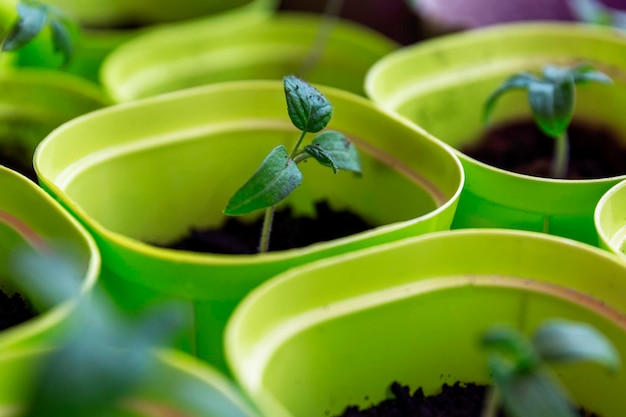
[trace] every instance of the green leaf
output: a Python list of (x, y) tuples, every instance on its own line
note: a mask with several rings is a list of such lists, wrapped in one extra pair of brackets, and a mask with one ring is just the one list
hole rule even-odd
[(332, 115), (332, 106), (325, 96), (316, 89), (304, 81), (292, 75), (283, 78), (284, 89), (287, 103), (289, 116), (293, 124), (302, 131), (315, 133), (320, 131), (326, 127)]
[(596, 82), (606, 84), (612, 84), (613, 82), (611, 78), (603, 72), (595, 70), (591, 65), (586, 64), (577, 67), (571, 70), (571, 73), (574, 78), (575, 83), (579, 83)]
[(247, 214), (259, 209), (267, 208), (276, 204), (288, 196), (302, 181), (302, 174), (294, 161), (290, 159), (287, 149), (283, 145), (279, 145), (270, 152), (254, 175), (231, 197), (224, 212), (226, 215), (235, 216)]
[(482, 340), (482, 344), (484, 348), (493, 353), (498, 355), (509, 363), (510, 363), (512, 368), (519, 372), (529, 372), (539, 366), (539, 359), (532, 345), (523, 334), (516, 330), (507, 326), (500, 325), (496, 325), (487, 330), (483, 335)]
[(25, 0), (17, 4), (18, 14), (18, 21), (12, 28), (3, 45), (3, 50), (8, 51), (16, 50), (24, 46), (34, 39), (45, 27), (48, 23), (50, 27), (54, 52), (60, 52), (64, 58), (64, 63), (67, 63), (71, 58), (73, 54), (73, 42), (71, 30), (75, 23), (61, 10), (55, 7), (33, 0)]
[(528, 85), (528, 98), (535, 120), (542, 131), (547, 135), (554, 138), (560, 138), (567, 129), (573, 117), (575, 97), (575, 86), (572, 74), (566, 73), (561, 77), (545, 81), (537, 81), (533, 82)]
[(511, 370), (508, 366), (497, 359), (491, 358), (489, 362), (490, 369), (493, 376), (493, 383), (498, 392), (507, 416), (514, 417), (577, 417), (572, 404), (559, 383), (548, 373), (541, 369), (529, 373), (519, 374)]
[(49, 18), (49, 24), (51, 29), (53, 42), (54, 50), (62, 54), (64, 58), (64, 64), (70, 61), (74, 53), (74, 49), (72, 36), (69, 27), (71, 26), (71, 22), (63, 18)]
[(327, 164), (316, 158), (321, 164), (333, 167), (334, 170), (338, 169), (350, 171), (358, 173), (362, 172), (360, 157), (357, 148), (340, 132), (330, 130), (322, 133), (315, 138), (309, 146), (305, 147), (305, 150), (315, 157), (310, 150), (312, 148), (322, 149), (326, 155), (332, 160), (332, 165)]
[(305, 153), (317, 160), (321, 164), (332, 168), (334, 173), (337, 173), (338, 168), (331, 156), (328, 152), (324, 150), (321, 146), (312, 144), (304, 147)]
[(612, 370), (618, 369), (620, 365), (620, 357), (610, 340), (592, 326), (583, 323), (571, 322), (563, 320), (551, 320), (540, 327), (534, 335), (533, 343), (540, 356), (546, 361), (563, 362), (592, 361), (607, 367)]
[(483, 110), (483, 123), (487, 124), (497, 101), (501, 95), (510, 90), (517, 89), (526, 89), (531, 82), (537, 81), (537, 78), (531, 74), (525, 73), (513, 75), (502, 84), (488, 97)]
[(18, 12), (18, 21), (11, 29), (4, 42), (2, 48), (3, 51), (9, 51), (16, 50), (24, 46), (37, 36), (44, 28), (48, 19), (46, 7), (41, 4), (20, 2), (17, 6)]
[(609, 26), (615, 25), (619, 19), (614, 16), (615, 10), (611, 10), (598, 1), (594, 0), (568, 0), (569, 7), (576, 19), (581, 21), (600, 25)]

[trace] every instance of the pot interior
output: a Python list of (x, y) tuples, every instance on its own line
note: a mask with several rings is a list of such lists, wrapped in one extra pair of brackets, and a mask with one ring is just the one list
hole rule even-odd
[[(222, 213), (229, 198), (255, 171), (269, 151), (277, 144), (284, 143), (289, 147), (297, 138), (297, 134), (290, 125), (267, 128), (243, 124), (236, 127), (208, 132), (185, 132), (176, 138), (168, 137), (167, 141), (149, 140), (129, 146), (106, 149), (89, 157), (89, 163), (75, 170), (62, 183), (63, 190), (80, 206), (107, 229), (138, 240), (164, 243), (187, 233), (189, 227), (218, 227), (226, 218)], [(437, 203), (428, 192), (406, 176), (385, 165), (368, 153), (362, 152), (363, 175), (359, 176), (346, 172), (337, 173), (310, 160), (300, 166), (304, 175), (304, 182), (287, 200), (297, 214), (313, 215), (314, 201), (328, 199), (334, 209), (351, 209), (376, 226), (405, 221), (418, 217), (437, 208)], [(261, 216), (260, 212), (247, 218)]]

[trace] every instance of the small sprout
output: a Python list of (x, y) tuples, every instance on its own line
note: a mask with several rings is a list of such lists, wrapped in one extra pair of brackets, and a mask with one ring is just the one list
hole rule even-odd
[(18, 416), (23, 417), (59, 416), (72, 417), (108, 415), (138, 386), (150, 376), (155, 359), (153, 349), (169, 344), (185, 322), (182, 306), (177, 304), (160, 305), (138, 318), (130, 318), (123, 315), (98, 287), (93, 288), (88, 297), (81, 295), (81, 286), (79, 277), (64, 257), (54, 254), (33, 256), (32, 251), (20, 251), (13, 257), (15, 277), (14, 284), (30, 296), (50, 307), (72, 298), (76, 303), (75, 309), (57, 346), (47, 353), (39, 368), (34, 381), (29, 387), (29, 399)]
[(302, 183), (303, 177), (297, 163), (310, 158), (317, 160), (321, 165), (332, 168), (334, 172), (344, 170), (361, 173), (361, 167), (359, 155), (355, 147), (342, 133), (335, 131), (325, 131), (316, 136), (310, 144), (299, 149), (306, 134), (320, 132), (326, 127), (332, 116), (333, 109), (331, 104), (323, 94), (303, 80), (291, 75), (284, 77), (283, 81), (288, 113), (291, 121), (301, 132), (296, 144), (290, 153), (283, 145), (275, 147), (252, 176), (230, 199), (224, 211), (226, 215), (235, 216), (244, 215), (260, 209), (266, 210), (259, 252), (266, 252), (269, 248), (269, 237), (274, 207), (294, 191)]
[(72, 32), (76, 30), (75, 24), (63, 11), (56, 7), (41, 2), (36, 0), (22, 0), (17, 4), (18, 20), (13, 26), (4, 40), (2, 46), (2, 51), (13, 51), (23, 47), (34, 39), (48, 25), (51, 32), (53, 47), (55, 51), (63, 55), (65, 64), (71, 59), (73, 52)]
[(496, 326), (488, 330), (483, 336), (482, 343), (489, 353), (488, 363), (493, 379), (493, 386), (486, 403), (482, 417), (495, 417), (501, 404), (510, 417), (576, 417), (575, 409), (565, 390), (554, 375), (548, 369), (546, 363), (567, 363), (587, 361), (595, 362), (615, 372), (620, 366), (619, 355), (610, 341), (594, 328), (586, 324), (560, 320), (550, 320), (542, 325), (535, 333), (531, 340), (512, 328), (501, 326)]
[(626, 12), (613, 8), (607, 6), (597, 0), (568, 0), (567, 3), (574, 17), (579, 20), (585, 22), (605, 26), (609, 26), (622, 29), (626, 29)]
[(583, 65), (571, 68), (548, 65), (543, 69), (541, 78), (529, 73), (522, 73), (514, 75), (508, 79), (492, 93), (485, 103), (483, 117), (485, 125), (487, 124), (499, 97), (506, 92), (516, 89), (523, 89), (527, 91), (528, 99), (534, 119), (540, 129), (555, 140), (555, 149), (551, 172), (553, 178), (565, 178), (567, 174), (569, 154), (569, 147), (567, 129), (573, 117), (576, 92), (576, 84), (591, 82), (609, 84), (613, 82), (606, 74), (595, 70), (590, 65)]

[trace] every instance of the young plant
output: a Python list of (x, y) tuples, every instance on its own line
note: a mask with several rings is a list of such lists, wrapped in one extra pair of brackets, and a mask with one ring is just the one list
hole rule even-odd
[(619, 355), (609, 340), (594, 328), (586, 324), (561, 320), (549, 320), (536, 331), (531, 340), (510, 327), (498, 326), (489, 329), (484, 335), (482, 343), (489, 353), (488, 361), (493, 381), (493, 386), (487, 397), (483, 417), (496, 417), (501, 405), (509, 417), (577, 417), (575, 409), (565, 390), (547, 367), (547, 363), (569, 363), (585, 361), (592, 361), (604, 366), (613, 371), (620, 367)]
[(567, 129), (573, 117), (576, 92), (576, 84), (595, 82), (609, 84), (613, 81), (605, 74), (587, 65), (572, 67), (561, 67), (549, 65), (543, 68), (541, 78), (529, 73), (519, 73), (507, 79), (499, 88), (495, 90), (487, 100), (484, 109), (484, 123), (487, 124), (498, 98), (507, 91), (518, 89), (527, 90), (528, 99), (535, 121), (542, 132), (554, 139), (555, 147), (551, 170), (552, 178), (565, 178), (567, 175), (569, 159), (569, 144)]
[(606, 6), (601, 2), (597, 0), (568, 0), (567, 3), (572, 13), (578, 20), (589, 23), (605, 26), (609, 26), (622, 29), (626, 29), (626, 12)]
[(168, 305), (158, 306), (138, 319), (129, 318), (123, 315), (97, 286), (88, 297), (82, 296), (80, 281), (64, 257), (55, 253), (33, 255), (32, 251), (19, 251), (14, 258), (14, 285), (40, 305), (50, 307), (72, 299), (77, 303), (70, 322), (57, 346), (48, 352), (30, 386), (29, 398), (18, 417), (51, 417), (56, 416), (73, 417), (111, 415), (111, 410), (122, 408), (132, 408), (141, 404), (129, 397), (150, 375), (155, 360), (154, 349), (168, 344), (183, 323), (183, 311), (180, 305)]
[(359, 155), (353, 144), (340, 132), (329, 130), (319, 134), (310, 143), (301, 149), (300, 147), (307, 133), (318, 133), (326, 127), (332, 116), (333, 109), (331, 104), (323, 94), (304, 81), (292, 75), (284, 77), (283, 81), (288, 113), (291, 121), (301, 132), (294, 147), (290, 152), (281, 144), (272, 150), (249, 180), (231, 197), (224, 211), (226, 215), (235, 216), (244, 215), (260, 209), (266, 209), (261, 237), (259, 251), (268, 252), (271, 227), (275, 205), (292, 193), (302, 182), (303, 176), (297, 164), (310, 158), (317, 160), (320, 164), (331, 168), (335, 173), (339, 170), (344, 170), (361, 173), (361, 167)]
[(49, 27), (53, 49), (64, 56), (64, 65), (70, 60), (73, 54), (73, 35), (77, 30), (77, 26), (61, 9), (36, 0), (22, 0), (17, 2), (9, 0), (0, 0), (0, 28), (2, 32), (2, 51), (13, 51), (21, 48), (30, 42), (47, 27)]

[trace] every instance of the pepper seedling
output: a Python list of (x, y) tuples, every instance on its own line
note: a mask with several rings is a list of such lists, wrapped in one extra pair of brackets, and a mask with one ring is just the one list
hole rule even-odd
[(245, 215), (260, 209), (266, 209), (259, 248), (260, 253), (269, 251), (269, 240), (275, 206), (293, 192), (303, 182), (303, 175), (296, 164), (313, 157), (322, 165), (332, 168), (335, 173), (339, 170), (344, 170), (361, 173), (360, 157), (356, 148), (342, 133), (332, 130), (325, 131), (316, 136), (311, 143), (299, 149), (307, 133), (318, 133), (326, 127), (332, 117), (333, 107), (324, 95), (315, 88), (297, 77), (290, 75), (283, 78), (284, 89), (289, 117), (292, 124), (302, 132), (290, 153), (284, 145), (278, 145), (271, 151), (251, 178), (232, 196), (224, 210), (225, 214), (231, 216)]
[(482, 344), (488, 351), (488, 362), (494, 384), (488, 394), (482, 417), (495, 417), (501, 405), (509, 417), (577, 417), (575, 409), (565, 390), (547, 366), (547, 363), (569, 363), (587, 361), (596, 362), (614, 372), (620, 365), (620, 357), (613, 345), (605, 336), (593, 327), (587, 324), (557, 319), (548, 321), (541, 325), (530, 340), (519, 332), (507, 326), (494, 326), (483, 335)]
[(77, 30), (77, 26), (64, 11), (54, 6), (35, 0), (22, 0), (18, 2), (14, 2), (7, 0), (0, 0), (4, 3), (0, 7), (0, 29), (2, 29), (2, 51), (15, 51), (29, 43), (47, 27), (50, 29), (52, 45), (55, 51), (63, 55), (63, 65), (67, 64), (73, 55), (73, 35)]
[(573, 67), (561, 67), (547, 64), (543, 69), (541, 78), (526, 72), (511, 76), (490, 95), (485, 103), (483, 116), (485, 125), (487, 124), (499, 97), (506, 92), (517, 89), (526, 90), (532, 113), (535, 121), (543, 133), (554, 139), (555, 147), (551, 170), (551, 177), (556, 178), (566, 178), (569, 160), (569, 144), (567, 129), (572, 119), (575, 105), (576, 84), (595, 82), (607, 84), (613, 83), (611, 78), (602, 72), (595, 70), (589, 65), (584, 65)]

